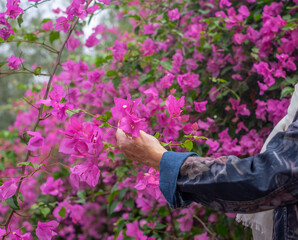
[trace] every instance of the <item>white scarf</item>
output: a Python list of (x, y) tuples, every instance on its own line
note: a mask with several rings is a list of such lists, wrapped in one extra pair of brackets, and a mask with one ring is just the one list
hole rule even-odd
[[(268, 210), (270, 211), (265, 211), (257, 213), (251, 214), (237, 214), (236, 220), (239, 222), (242, 222), (243, 225), (247, 227), (251, 227), (252, 229), (254, 240), (272, 240), (273, 230), (273, 210)], [(292, 122), (298, 109), (298, 84), (295, 85), (295, 90), (291, 99), (287, 114), (275, 127), (271, 133), (266, 140), (265, 144), (261, 150), (261, 153), (265, 151), (268, 143), (277, 133), (281, 131), (285, 131)]]

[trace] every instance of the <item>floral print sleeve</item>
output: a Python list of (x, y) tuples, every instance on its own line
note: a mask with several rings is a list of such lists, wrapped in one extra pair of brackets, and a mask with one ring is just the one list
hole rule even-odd
[[(258, 212), (271, 209), (298, 202), (298, 113), (286, 132), (279, 132), (269, 143), (265, 152), (261, 154), (243, 159), (233, 156), (223, 156), (219, 158), (206, 158), (193, 155), (187, 156), (184, 159), (177, 157), (178, 160), (167, 160), (167, 155), (163, 156), (160, 169), (161, 174), (160, 181), (160, 187), (172, 208), (182, 207), (189, 204), (194, 201), (208, 206), (216, 210), (228, 212), (247, 213)], [(167, 165), (169, 161), (181, 163), (177, 175), (171, 179)], [(164, 189), (171, 185), (171, 182), (175, 182), (174, 189), (170, 192)]]

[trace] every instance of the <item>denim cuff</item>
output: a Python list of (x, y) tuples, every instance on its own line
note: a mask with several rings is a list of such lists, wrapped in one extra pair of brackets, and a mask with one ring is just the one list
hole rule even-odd
[(179, 174), (180, 168), (183, 163), (189, 156), (193, 156), (194, 155), (198, 156), (196, 153), (192, 152), (182, 153), (184, 152), (176, 152), (168, 151), (163, 154), (160, 164), (160, 172), (159, 187), (171, 208), (178, 208), (182, 206), (184, 202), (183, 201), (178, 192), (176, 192), (176, 187), (177, 179)]

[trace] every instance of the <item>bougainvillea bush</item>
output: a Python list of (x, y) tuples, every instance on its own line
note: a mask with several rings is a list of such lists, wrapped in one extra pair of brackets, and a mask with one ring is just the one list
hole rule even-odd
[[(25, 16), (39, 10), (40, 6), (48, 1), (30, 0), (7, 0), (5, 12), (0, 13), (0, 44), (15, 46), (15, 53), (6, 59), (1, 59), (0, 77), (2, 82), (9, 75), (20, 73), (44, 77), (45, 81), (28, 86), (24, 98), (14, 103), (12, 109), (17, 115), (15, 122), (9, 129), (0, 133), (0, 238), (17, 240), (40, 239), (151, 239), (251, 239), (251, 234), (234, 220), (236, 214), (217, 212), (196, 203), (184, 209), (173, 210), (169, 208), (158, 187), (159, 173), (155, 170), (135, 163), (125, 157), (117, 148), (115, 134), (117, 127), (123, 129), (129, 137), (137, 137), (141, 130), (153, 135), (170, 151), (195, 151), (201, 156), (235, 155), (245, 157), (257, 154), (274, 125), (285, 115), (293, 87), (297, 80), (296, 65), (298, 58), (297, 0), (290, 1), (250, 0), (118, 0), (75, 0), (67, 2), (67, 7), (51, 9), (55, 17), (45, 19), (28, 29), (23, 27)], [(50, 68), (39, 64), (29, 65), (30, 54), (19, 54), (29, 44), (47, 51), (52, 58)], [(99, 24), (84, 33), (92, 19), (103, 11), (110, 16), (111, 21)], [(23, 2), (29, 2), (33, 7), (22, 9)]]

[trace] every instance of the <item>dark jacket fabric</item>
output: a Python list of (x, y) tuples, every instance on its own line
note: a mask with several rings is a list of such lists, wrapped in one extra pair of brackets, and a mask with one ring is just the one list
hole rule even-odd
[(285, 132), (280, 132), (275, 135), (267, 145), (267, 149), (264, 153), (243, 159), (233, 156), (223, 156), (218, 158), (200, 157), (195, 153), (185, 153), (165, 152), (161, 160), (160, 167), (160, 182), (159, 186), (163, 194), (172, 208), (178, 208), (187, 206), (192, 202), (198, 202), (219, 211), (241, 213), (251, 213), (274, 209), (274, 223), (273, 240), (283, 240), (298, 239), (298, 111), (292, 123)]

